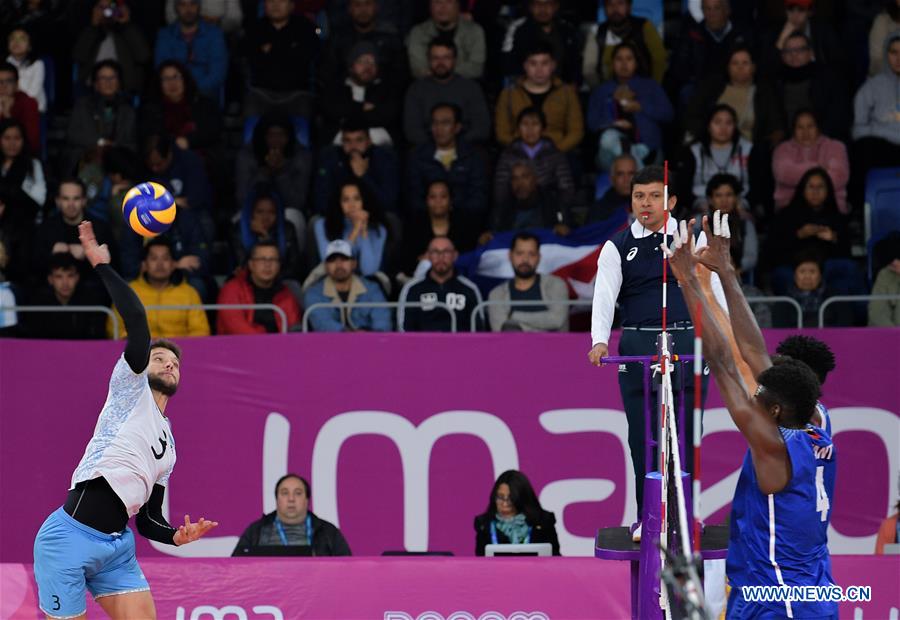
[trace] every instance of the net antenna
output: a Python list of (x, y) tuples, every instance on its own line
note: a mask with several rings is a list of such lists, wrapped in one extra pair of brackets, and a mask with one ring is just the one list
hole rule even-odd
[[(698, 568), (700, 536), (698, 531), (699, 521), (694, 524), (695, 536), (692, 548), (683, 481), (681, 474), (682, 469), (672, 383), (674, 364), (671, 348), (671, 338), (667, 330), (667, 275), (669, 267), (667, 253), (661, 252), (663, 256), (662, 305), (662, 329), (658, 345), (658, 357), (661, 379), (659, 423), (660, 427), (660, 454), (659, 469), (661, 477), (660, 550), (660, 606), (667, 620), (676, 618), (708, 619)], [(700, 408), (701, 398), (698, 392), (701, 388), (699, 373), (702, 352), (699, 337), (701, 326), (698, 324), (694, 346), (695, 350), (694, 372), (695, 378), (694, 435), (693, 440), (695, 455), (699, 458)], [(664, 161), (664, 209), (663, 240), (668, 233), (669, 203), (668, 162)], [(675, 230), (673, 237), (686, 233), (687, 251), (693, 251), (692, 231), (687, 231), (686, 223), (681, 222), (681, 231)], [(693, 496), (695, 520), (699, 518), (699, 486), (695, 483)]]

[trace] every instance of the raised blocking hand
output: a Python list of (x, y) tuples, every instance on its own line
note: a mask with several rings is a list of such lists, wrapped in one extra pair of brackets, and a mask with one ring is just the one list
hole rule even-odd
[(707, 241), (707, 245), (697, 250), (696, 255), (701, 264), (717, 274), (722, 274), (733, 268), (730, 249), (730, 229), (728, 220), (729, 214), (723, 214), (719, 211), (715, 211), (712, 220), (712, 230), (710, 230), (709, 216), (703, 216), (702, 225)]
[(668, 257), (670, 266), (675, 276), (682, 285), (690, 281), (696, 277), (695, 268), (698, 263), (697, 257), (694, 252), (694, 242), (693, 235), (689, 232), (694, 229), (695, 221), (693, 219), (688, 223), (683, 220), (679, 223), (680, 227), (673, 236), (672, 247), (667, 247), (665, 243), (661, 244), (662, 251)]

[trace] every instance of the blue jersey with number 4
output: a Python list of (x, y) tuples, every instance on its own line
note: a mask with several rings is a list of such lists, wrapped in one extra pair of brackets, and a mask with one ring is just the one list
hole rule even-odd
[[(804, 429), (780, 428), (791, 463), (792, 477), (786, 487), (778, 493), (767, 495), (760, 490), (750, 452), (746, 454), (732, 504), (729, 550), (727, 560), (727, 574), (732, 587), (751, 586), (828, 586), (833, 584), (827, 541), (835, 479), (835, 452), (829, 433), (809, 423)], [(780, 601), (757, 604), (781, 616), (791, 618), (824, 617), (837, 614), (837, 602)]]

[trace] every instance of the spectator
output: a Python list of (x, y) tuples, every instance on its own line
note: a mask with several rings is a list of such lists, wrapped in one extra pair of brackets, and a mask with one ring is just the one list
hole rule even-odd
[(350, 549), (340, 530), (329, 522), (319, 518), (308, 509), (311, 496), (309, 484), (306, 480), (295, 474), (287, 474), (278, 480), (275, 487), (276, 510), (249, 525), (240, 538), (232, 555), (237, 556), (242, 554), (245, 549), (256, 547), (311, 546), (313, 556), (351, 556)]
[[(406, 332), (447, 332), (451, 330), (451, 321), (448, 310), (454, 314), (458, 331), (467, 331), (471, 323), (472, 312), (482, 301), (481, 295), (476, 285), (466, 278), (456, 273), (454, 266), (458, 253), (452, 241), (448, 237), (436, 236), (429, 243), (426, 255), (431, 264), (426, 274), (409, 280), (400, 292), (397, 319), (398, 330)], [(475, 322), (478, 330), (483, 329), (484, 317), (480, 310)], [(407, 302), (423, 303), (422, 307), (406, 307)], [(443, 303), (447, 307), (436, 307), (435, 302)]]
[(143, 111), (141, 126), (146, 135), (165, 134), (174, 139), (175, 145), (182, 150), (190, 149), (203, 154), (217, 147), (222, 133), (222, 118), (217, 104), (199, 92), (193, 77), (179, 61), (167, 60), (160, 63), (156, 73), (155, 89), (154, 97), (148, 102)]
[(849, 212), (847, 201), (847, 185), (850, 174), (850, 166), (846, 148), (842, 142), (830, 138), (820, 133), (817, 120), (811, 109), (800, 109), (793, 120), (792, 137), (778, 146), (774, 151), (772, 169), (776, 184), (774, 198), (776, 210), (787, 206), (796, 191), (797, 184), (804, 173), (813, 168), (820, 167), (827, 171), (835, 187), (836, 198), (839, 211), (845, 214)]
[[(729, 222), (731, 230), (731, 236), (729, 250), (732, 265), (745, 298), (749, 300), (754, 297), (762, 297), (766, 295), (763, 291), (752, 284), (748, 283), (741, 266), (747, 254), (744, 245), (745, 226), (735, 226), (734, 222)], [(772, 308), (770, 304), (763, 302), (756, 302), (748, 301), (752, 313), (760, 328), (772, 328), (774, 324)], [(724, 203), (725, 199), (722, 192), (728, 185), (719, 185), (719, 195), (711, 199), (709, 217), (715, 212), (715, 202)], [(736, 194), (732, 191), (731, 204), (736, 205)], [(737, 217), (734, 213), (736, 207), (735, 205), (730, 213), (732, 218)], [(750, 221), (741, 219), (740, 224)], [(796, 322), (792, 325), (796, 327)]]
[(39, 160), (31, 157), (31, 152), (26, 140), (24, 127), (17, 119), (11, 118), (0, 121), (0, 183), (7, 186), (14, 191), (18, 191), (34, 203), (33, 210), (36, 214), (39, 208), (43, 207), (46, 197), (47, 189), (42, 165)]
[(633, 42), (624, 42), (614, 46), (612, 54), (612, 79), (597, 87), (592, 93), (588, 104), (587, 119), (589, 130), (600, 133), (597, 163), (601, 170), (609, 170), (614, 158), (623, 153), (630, 153), (641, 165), (656, 163), (662, 159), (662, 125), (672, 120), (673, 110), (668, 98), (660, 85), (652, 79), (638, 75), (638, 54)]
[[(494, 205), (491, 224), (491, 231), (523, 230), (530, 228), (552, 228), (556, 234), (563, 236), (570, 234), (568, 210), (555, 197), (551, 191), (545, 191), (539, 186), (536, 171), (533, 164), (527, 160), (513, 163), (510, 179), (510, 190), (508, 198), (503, 202)], [(492, 236), (489, 231), (481, 236), (480, 243), (486, 243)]]
[(486, 174), (486, 165), (479, 153), (464, 140), (459, 137), (462, 130), (461, 110), (453, 104), (438, 103), (431, 111), (431, 141), (417, 148), (410, 157), (407, 174), (409, 186), (407, 196), (410, 201), (410, 212), (423, 211), (426, 185), (435, 180), (445, 180), (450, 188), (455, 204), (460, 211), (464, 210), (475, 218), (484, 217), (487, 211), (488, 189)]
[(670, 94), (680, 102), (687, 101), (695, 87), (706, 78), (724, 72), (728, 58), (728, 51), (738, 45), (752, 46), (751, 35), (740, 26), (732, 22), (729, 0), (703, 0), (701, 4), (703, 18), (698, 24), (689, 18), (679, 35), (670, 60), (666, 80)]
[(795, 32), (788, 37), (781, 52), (781, 62), (777, 74), (776, 94), (783, 108), (783, 119), (793, 119), (799, 110), (806, 108), (812, 109), (820, 122), (820, 126), (824, 134), (840, 139), (846, 137), (850, 123), (849, 104), (849, 97), (845, 83), (832, 69), (817, 59), (813, 54), (809, 39), (805, 34)]
[(260, 115), (271, 109), (277, 107), (291, 114), (307, 115), (310, 111), (308, 94), (312, 89), (311, 81), (314, 62), (318, 53), (319, 40), (314, 26), (305, 16), (294, 13), (295, 0), (263, 0), (264, 14), (249, 27), (244, 41), (251, 85), (245, 105), (245, 115)]
[(201, 19), (201, 0), (175, 0), (174, 5), (178, 20), (161, 29), (157, 36), (155, 48), (155, 63), (158, 68), (164, 61), (171, 60), (179, 61), (189, 69), (200, 93), (217, 102), (222, 95), (228, 66), (228, 55), (222, 30), (218, 26)]
[(742, 208), (750, 208), (747, 200), (751, 183), (749, 167), (752, 144), (740, 135), (736, 111), (727, 104), (717, 104), (712, 110), (708, 118), (705, 132), (687, 148), (689, 152), (679, 164), (680, 168), (679, 175), (683, 183), (692, 182), (691, 190), (681, 192), (683, 196), (693, 195), (694, 212), (706, 211), (706, 187), (714, 175), (724, 173), (730, 174), (738, 179), (741, 189)]
[[(740, 270), (745, 273), (752, 273), (757, 264), (759, 255), (759, 242), (756, 227), (748, 212), (740, 207), (739, 199), (742, 190), (740, 182), (731, 174), (717, 174), (712, 177), (707, 185), (705, 194), (708, 206), (708, 215), (711, 219), (716, 210), (730, 215), (730, 227), (733, 239), (732, 247), (739, 245), (741, 250), (735, 263)], [(702, 222), (698, 219), (696, 231), (698, 235), (702, 227)]]
[(876, 16), (871, 26), (868, 39), (869, 51), (869, 62), (868, 75), (872, 77), (879, 75), (883, 71), (885, 43), (890, 33), (900, 30), (900, 4), (895, 0), (884, 0), (884, 10)]
[(637, 171), (637, 161), (629, 154), (622, 154), (615, 158), (612, 163), (610, 175), (611, 185), (599, 200), (594, 202), (589, 208), (585, 220), (585, 225), (605, 220), (623, 209), (631, 215), (631, 181)]
[(448, 237), (461, 252), (466, 252), (475, 248), (481, 222), (473, 220), (465, 209), (454, 209), (451, 189), (446, 180), (438, 179), (430, 182), (427, 186), (425, 198), (426, 209), (414, 211), (404, 229), (403, 247), (405, 254), (402, 260), (401, 269), (404, 274), (421, 275), (431, 266), (427, 259), (427, 248), (432, 239), (436, 237)]
[(720, 103), (728, 104), (737, 112), (738, 126), (743, 138), (755, 144), (766, 144), (772, 149), (784, 138), (784, 124), (783, 111), (777, 100), (773, 87), (767, 81), (758, 79), (756, 66), (750, 49), (742, 44), (731, 50), (725, 70), (720, 74), (712, 75), (700, 84), (684, 112), (686, 130), (691, 138), (698, 136), (702, 131), (702, 124), (711, 108)]
[(198, 212), (209, 212), (212, 207), (212, 191), (202, 161), (198, 155), (190, 150), (185, 150), (176, 146), (173, 139), (167, 135), (154, 134), (146, 139), (144, 149), (144, 161), (150, 176), (149, 180), (162, 184), (169, 190), (180, 210), (192, 209)]
[(333, 195), (337, 187), (348, 180), (356, 180), (367, 187), (379, 204), (382, 211), (395, 213), (399, 210), (398, 199), (400, 181), (397, 157), (393, 149), (373, 144), (370, 131), (364, 123), (350, 119), (344, 123), (340, 136), (340, 146), (327, 146), (320, 153), (315, 189), (315, 211), (320, 214), (326, 213), (329, 198)]
[(562, 207), (567, 208), (571, 205), (575, 188), (570, 167), (566, 158), (549, 139), (542, 137), (546, 126), (546, 120), (541, 110), (530, 106), (519, 113), (517, 120), (517, 137), (500, 155), (494, 177), (494, 204), (503, 204), (509, 196), (512, 167), (519, 162), (530, 162), (535, 170), (540, 188), (553, 193)]
[[(83, 282), (100, 283), (86, 259), (79, 239), (78, 226), (84, 219), (86, 203), (85, 185), (77, 178), (71, 177), (60, 181), (55, 199), (56, 211), (44, 220), (36, 231), (32, 264), (32, 272), (37, 279), (42, 279), (47, 275), (50, 256), (57, 253), (70, 253), (77, 261)], [(111, 234), (108, 227), (103, 222), (93, 222), (94, 231), (99, 244), (111, 244)]]
[(545, 44), (539, 43), (525, 55), (524, 75), (502, 91), (497, 102), (495, 118), (495, 131), (498, 142), (506, 147), (516, 138), (516, 123), (519, 113), (526, 108), (535, 107), (543, 112), (547, 122), (545, 136), (551, 139), (560, 151), (567, 153), (580, 144), (584, 134), (584, 127), (581, 106), (575, 88), (555, 76), (556, 63), (552, 55), (552, 48)]
[(632, 15), (632, 0), (604, 0), (606, 22), (594, 26), (588, 34), (583, 53), (582, 72), (585, 83), (593, 88), (612, 78), (612, 50), (616, 45), (628, 41), (633, 43), (638, 55), (638, 65), (641, 69), (641, 75), (661, 82), (666, 68), (666, 52), (659, 34), (653, 24), (648, 20)]
[(76, 100), (70, 117), (66, 137), (66, 154), (63, 161), (63, 173), (68, 174), (79, 173), (79, 169), (84, 169), (83, 174), (89, 178), (89, 182), (94, 182), (99, 175), (103, 152), (107, 147), (122, 146), (137, 151), (137, 122), (136, 113), (129, 100), (121, 90), (121, 68), (115, 60), (103, 60), (95, 66), (91, 75), (92, 92)]
[[(568, 287), (562, 279), (550, 274), (538, 275), (537, 270), (541, 258), (538, 239), (533, 233), (519, 232), (513, 238), (509, 255), (514, 277), (492, 289), (487, 300), (493, 302), (513, 302), (520, 301), (537, 302), (544, 301), (557, 302), (569, 300)], [(569, 308), (561, 303), (542, 305), (511, 306), (505, 303), (488, 306), (488, 313), (491, 330), (495, 332), (504, 331), (569, 331)]]
[(396, 94), (398, 81), (389, 74), (382, 74), (377, 48), (373, 42), (363, 41), (353, 46), (346, 55), (347, 72), (332, 73), (324, 97), (328, 104), (323, 106), (322, 113), (325, 127), (324, 138), (337, 143), (341, 142), (339, 133), (342, 122), (352, 119), (367, 124), (373, 142), (380, 146), (390, 146), (400, 138), (401, 103)]
[(0, 121), (10, 119), (18, 120), (22, 125), (31, 152), (38, 152), (41, 146), (40, 133), (40, 120), (37, 101), (19, 89), (19, 71), (14, 65), (8, 62), (0, 62)]
[[(856, 142), (854, 146), (854, 175), (860, 182), (864, 181), (866, 173), (873, 167), (896, 166), (900, 160), (900, 100), (898, 94), (900, 87), (900, 30), (887, 36), (883, 54), (884, 61), (881, 73), (867, 79), (856, 95), (854, 102), (854, 121), (852, 135)], [(859, 191), (860, 198), (863, 191)]]
[(288, 279), (296, 279), (300, 276), (301, 260), (301, 251), (294, 227), (285, 221), (284, 208), (277, 193), (266, 186), (259, 186), (247, 199), (241, 212), (240, 219), (235, 228), (235, 237), (234, 246), (239, 264), (244, 264), (250, 251), (256, 243), (270, 241), (275, 243), (283, 260), (282, 271), (283, 276)]
[(96, 79), (95, 64), (109, 60), (117, 62), (120, 68), (118, 78), (123, 89), (131, 94), (143, 91), (145, 66), (151, 61), (151, 51), (140, 29), (131, 20), (131, 9), (124, 0), (96, 0), (92, 10), (90, 24), (80, 31), (71, 53), (72, 60), (76, 63), (77, 81), (82, 85), (86, 84), (89, 73)]
[(283, 320), (280, 315), (269, 309), (218, 310), (217, 333), (231, 335), (277, 333), (298, 323), (301, 317), (301, 311), (296, 299), (280, 278), (281, 260), (277, 243), (270, 240), (257, 242), (250, 250), (245, 269), (241, 269), (228, 281), (222, 286), (218, 299), (218, 304), (272, 304), (282, 309), (287, 317), (287, 325), (283, 325)]
[[(102, 296), (94, 289), (80, 285), (79, 265), (74, 257), (68, 253), (57, 253), (50, 257), (45, 285), (35, 292), (30, 301), (31, 305), (58, 307), (100, 306), (105, 305)], [(22, 327), (23, 335), (31, 338), (52, 339), (102, 339), (106, 337), (105, 322), (105, 314), (101, 312), (75, 311), (71, 312), (36, 312), (23, 315)]]
[[(326, 276), (305, 290), (304, 305), (307, 309), (315, 304), (344, 302), (350, 304), (361, 302), (386, 302), (385, 298), (378, 284), (355, 275), (357, 264), (350, 244), (342, 239), (337, 239), (329, 243), (326, 250), (325, 265)], [(391, 331), (391, 318), (389, 308), (355, 307), (351, 306), (332, 309), (319, 308), (310, 313), (309, 321), (313, 331), (322, 332)]]
[(412, 28), (407, 41), (407, 45), (410, 68), (414, 78), (423, 78), (433, 73), (431, 54), (431, 41), (440, 35), (453, 40), (456, 60), (456, 72), (464, 78), (477, 79), (482, 78), (486, 57), (485, 35), (482, 27), (472, 20), (461, 18), (459, 0), (430, 0), (430, 18)]
[(18, 90), (34, 99), (37, 103), (38, 110), (41, 114), (47, 111), (47, 100), (44, 86), (45, 74), (45, 68), (43, 60), (35, 56), (28, 31), (23, 27), (14, 27), (8, 34), (8, 47), (9, 55), (6, 60), (16, 68), (18, 73)]
[[(436, 38), (428, 44), (429, 74), (415, 81), (406, 92), (403, 111), (404, 132), (408, 141), (417, 146), (425, 144), (428, 138), (428, 125), (433, 108), (440, 103), (450, 103), (455, 105), (461, 110), (461, 118), (464, 123), (462, 136), (471, 144), (486, 141), (490, 134), (490, 116), (481, 87), (474, 81), (461, 75), (456, 71), (457, 59), (457, 48), (450, 38)], [(454, 2), (457, 0), (434, 0), (434, 2)]]
[(34, 208), (34, 203), (17, 188), (12, 188), (0, 183), (0, 244), (4, 245), (5, 255), (4, 265), (0, 266), (0, 271), (5, 274), (6, 279), (16, 284), (23, 285), (26, 281), (32, 254), (32, 244), (34, 240), (34, 224), (36, 212)]
[(350, 243), (355, 255), (359, 257), (359, 265), (362, 275), (369, 276), (380, 270), (384, 259), (384, 252), (388, 234), (379, 205), (365, 185), (355, 180), (348, 180), (339, 186), (332, 196), (332, 201), (324, 217), (313, 223), (319, 259), (325, 261), (329, 242), (339, 239), (344, 239)]
[(808, 255), (814, 255), (823, 259), (850, 258), (850, 244), (847, 219), (838, 209), (834, 187), (826, 170), (817, 167), (809, 170), (801, 178), (790, 204), (776, 215), (770, 226), (769, 231), (771, 247), (768, 254), (777, 261), (779, 257), (784, 258), (786, 250), (790, 249)]
[(763, 39), (763, 59), (766, 67), (777, 68), (779, 56), (787, 45), (787, 40), (794, 32), (800, 32), (807, 36), (815, 59), (828, 67), (844, 79), (848, 73), (847, 60), (843, 54), (832, 24), (829, 20), (816, 18), (813, 10), (814, 0), (784, 0), (785, 16), (784, 22), (774, 27)]
[[(421, 9), (420, 19), (424, 17), (429, 7), (423, 3), (417, 3), (416, 10), (407, 2), (403, 0), (377, 0), (377, 14), (384, 22), (397, 29), (400, 34), (404, 34), (408, 32), (414, 22), (413, 12)], [(328, 20), (333, 32), (342, 32), (351, 27), (350, 22), (360, 18), (350, 16), (350, 9), (354, 0), (331, 0), (324, 4)], [(403, 50), (405, 58), (406, 51), (404, 46)]]
[[(823, 302), (836, 293), (825, 282), (823, 276), (823, 267), (816, 254), (804, 254), (800, 253), (796, 259), (793, 274), (793, 280), (785, 294), (793, 299), (800, 305), (802, 312), (802, 328), (818, 327), (819, 323), (819, 310)], [(825, 313), (825, 326), (852, 326), (852, 315), (847, 304), (832, 304)], [(775, 327), (795, 327), (796, 321), (794, 309), (784, 304), (776, 304), (773, 313)]]
[(408, 80), (409, 71), (406, 50), (396, 24), (381, 18), (384, 7), (380, 0), (350, 0), (346, 3), (345, 24), (338, 24), (331, 22), (332, 30), (323, 54), (321, 69), (323, 76), (343, 79), (346, 75), (346, 60), (352, 49), (362, 42), (373, 45), (381, 74), (397, 85), (405, 85)]
[[(8, 260), (7, 250), (2, 240), (0, 240), (0, 306), (17, 306), (16, 294), (10, 283), (6, 281), (4, 270)], [(18, 318), (15, 310), (5, 310), (0, 313), (0, 337), (15, 335), (18, 329)]]
[[(892, 261), (878, 272), (871, 290), (872, 295), (888, 294), (896, 295), (900, 294), (900, 248), (895, 242)], [(887, 299), (885, 300), (870, 300), (868, 308), (868, 326), (888, 327), (893, 326), (900, 326), (900, 299)]]
[[(143, 255), (142, 274), (129, 284), (144, 306), (157, 305), (184, 305), (199, 306), (202, 302), (198, 291), (187, 282), (183, 273), (179, 270), (169, 241), (163, 237), (157, 237), (148, 241), (144, 248)], [(152, 339), (210, 335), (210, 328), (206, 314), (200, 307), (188, 309), (147, 310), (147, 319)], [(116, 310), (119, 327), (119, 337), (123, 338), (127, 336), (123, 321)], [(113, 337), (111, 320), (108, 325), (108, 334)]]
[[(240, 27), (243, 19), (243, 13), (240, 0), (203, 0), (201, 7), (201, 17), (204, 22), (219, 27), (227, 35), (236, 34)], [(171, 24), (178, 18), (176, 5), (179, 0), (166, 0), (166, 21)]]
[(553, 57), (560, 70), (559, 75), (566, 83), (580, 83), (580, 69), (579, 38), (577, 28), (564, 19), (559, 14), (560, 5), (559, 0), (527, 0), (527, 15), (512, 22), (507, 29), (502, 48), (503, 74), (509, 76), (516, 76), (521, 73), (526, 54), (539, 42), (546, 44), (553, 50)]
[(507, 470), (499, 476), (492, 489), (486, 512), (475, 517), (476, 545), (475, 552), (477, 556), (484, 556), (486, 544), (551, 543), (553, 555), (560, 555), (559, 542), (555, 526), (556, 520), (554, 514), (543, 509), (529, 480), (524, 474), (516, 470)]
[[(306, 208), (306, 200), (312, 164), (312, 158), (308, 150), (298, 143), (291, 118), (281, 113), (273, 112), (263, 116), (254, 128), (251, 143), (244, 146), (237, 155), (235, 184), (238, 202), (242, 204), (246, 199), (252, 187), (261, 184), (267, 184), (275, 187), (287, 211), (289, 220), (301, 220)], [(298, 230), (299, 238), (303, 230)]]

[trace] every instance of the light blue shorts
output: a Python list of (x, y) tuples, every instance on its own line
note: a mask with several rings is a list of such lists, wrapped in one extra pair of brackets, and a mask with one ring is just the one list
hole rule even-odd
[(38, 588), (40, 608), (46, 614), (55, 618), (67, 618), (77, 616), (86, 612), (86, 588), (96, 598), (117, 594), (150, 590), (149, 585), (136, 560), (134, 537), (130, 528), (126, 527), (122, 534), (106, 534), (89, 527), (72, 518), (60, 507), (45, 520), (36, 537), (34, 545), (34, 573)]

